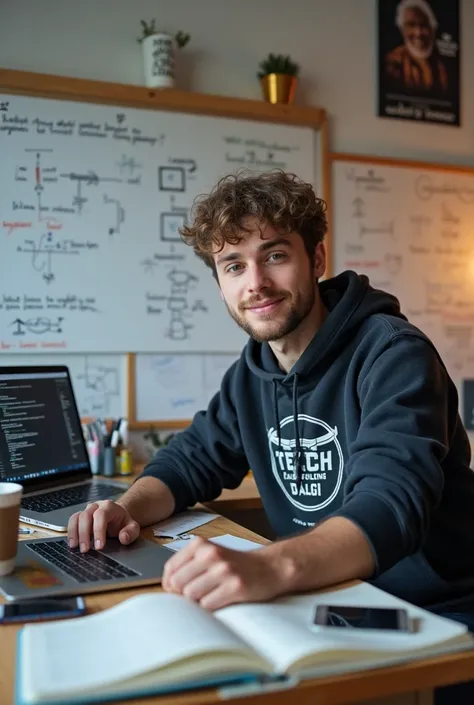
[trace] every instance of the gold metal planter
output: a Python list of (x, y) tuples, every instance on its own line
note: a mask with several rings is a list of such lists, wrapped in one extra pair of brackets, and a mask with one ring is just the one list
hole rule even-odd
[(293, 102), (295, 92), (297, 83), (297, 78), (293, 75), (272, 73), (265, 76), (260, 79), (265, 100), (273, 104), (280, 103), (288, 104)]

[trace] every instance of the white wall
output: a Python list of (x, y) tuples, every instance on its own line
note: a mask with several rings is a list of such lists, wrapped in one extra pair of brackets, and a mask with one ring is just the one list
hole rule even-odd
[(259, 61), (270, 51), (290, 54), (302, 66), (302, 84), (298, 100), (327, 108), (332, 122), (332, 150), (470, 164), (474, 163), (474, 93), (471, 89), (471, 75), (474, 69), (474, 44), (468, 40), (474, 33), (474, 0), (462, 0), (462, 128), (419, 124), (376, 118), (376, 47), (375, 0), (207, 0), (0, 0), (0, 67), (127, 83), (142, 84), (141, 48), (136, 41), (140, 19), (156, 18), (159, 27), (174, 32), (180, 29), (192, 33), (191, 42), (181, 55), (180, 87), (204, 92), (254, 98), (260, 98), (260, 90), (255, 75)]

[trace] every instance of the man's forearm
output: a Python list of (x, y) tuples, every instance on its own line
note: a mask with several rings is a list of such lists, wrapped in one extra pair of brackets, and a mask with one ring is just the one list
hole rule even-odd
[(351, 521), (342, 517), (333, 517), (306, 534), (272, 544), (264, 549), (270, 559), (281, 567), (280, 577), (282, 581), (281, 594), (321, 588), (353, 579), (367, 579), (372, 575), (375, 568), (375, 561), (369, 543), (360, 529)]
[(139, 523), (142, 528), (167, 518), (172, 515), (175, 507), (175, 500), (169, 488), (160, 480), (151, 476), (145, 476), (137, 480), (117, 502), (129, 512), (133, 519)]

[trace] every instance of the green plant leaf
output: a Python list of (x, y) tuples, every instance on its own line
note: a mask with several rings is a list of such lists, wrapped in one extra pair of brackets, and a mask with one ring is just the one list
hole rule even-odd
[(142, 19), (140, 23), (142, 29), (142, 33), (140, 37), (136, 41), (141, 42), (147, 37), (157, 33), (156, 26), (156, 21), (157, 20), (153, 19), (148, 22)]
[(299, 65), (293, 61), (289, 55), (269, 53), (267, 57), (260, 62), (259, 67), (258, 77), (261, 78), (271, 73), (286, 74), (294, 76), (298, 75), (299, 71)]
[(183, 48), (189, 42), (190, 38), (190, 34), (179, 31), (175, 36), (175, 41), (177, 45), (179, 48)]

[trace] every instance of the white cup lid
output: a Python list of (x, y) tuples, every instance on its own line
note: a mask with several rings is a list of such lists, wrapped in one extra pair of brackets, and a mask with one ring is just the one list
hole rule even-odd
[(22, 485), (15, 483), (0, 482), (0, 508), (5, 507), (14, 506), (20, 502), (22, 497), (23, 489)]

